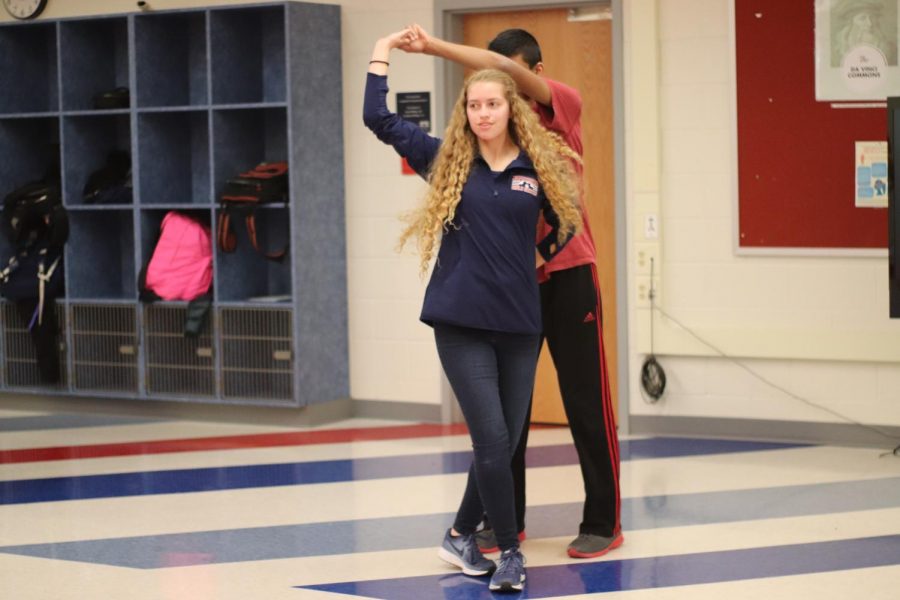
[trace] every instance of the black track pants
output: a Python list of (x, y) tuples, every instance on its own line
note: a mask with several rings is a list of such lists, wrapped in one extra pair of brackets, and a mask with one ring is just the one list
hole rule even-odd
[[(579, 532), (612, 537), (620, 532), (619, 451), (601, 329), (602, 307), (595, 265), (586, 265), (552, 273), (550, 280), (540, 285), (544, 333), (557, 372), (562, 399), (580, 462), (586, 496)], [(516, 496), (516, 507), (519, 532), (525, 528), (525, 455), (530, 417), (530, 406), (529, 417), (513, 458), (513, 472)]]

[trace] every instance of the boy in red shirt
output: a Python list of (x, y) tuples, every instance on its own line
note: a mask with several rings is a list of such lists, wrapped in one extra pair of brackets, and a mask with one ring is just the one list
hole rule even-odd
[[(557, 372), (562, 399), (580, 462), (586, 495), (579, 535), (567, 546), (568, 555), (577, 558), (599, 557), (623, 543), (620, 521), (619, 467), (618, 441), (602, 337), (602, 306), (596, 268), (596, 253), (585, 208), (582, 201), (584, 228), (554, 259), (538, 268), (542, 308), (543, 330)], [(516, 82), (521, 94), (531, 101), (544, 126), (560, 135), (579, 155), (583, 154), (581, 135), (581, 98), (576, 89), (542, 76), (543, 66), (539, 44), (532, 35), (522, 29), (509, 29), (497, 35), (486, 50), (453, 43), (430, 36), (421, 27), (413, 25), (416, 39), (402, 49), (409, 52), (429, 54), (451, 60), (471, 69), (494, 68), (507, 72)], [(528, 421), (513, 458), (519, 538), (524, 538), (525, 488), (525, 451), (528, 434)], [(479, 536), (479, 544), (485, 552), (497, 548), (492, 531), (488, 526)], [(580, 163), (576, 169), (583, 174)]]

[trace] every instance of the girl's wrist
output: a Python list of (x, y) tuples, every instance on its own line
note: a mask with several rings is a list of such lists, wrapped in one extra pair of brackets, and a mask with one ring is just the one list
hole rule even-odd
[(375, 51), (376, 53), (380, 51), (388, 53), (392, 50), (397, 47), (396, 41), (390, 37), (386, 37), (378, 40), (375, 47)]

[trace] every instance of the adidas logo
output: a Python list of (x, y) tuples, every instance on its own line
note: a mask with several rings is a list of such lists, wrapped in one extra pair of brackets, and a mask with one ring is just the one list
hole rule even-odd
[(593, 322), (595, 321), (595, 317), (593, 312), (588, 312), (584, 319), (583, 323), (588, 323)]

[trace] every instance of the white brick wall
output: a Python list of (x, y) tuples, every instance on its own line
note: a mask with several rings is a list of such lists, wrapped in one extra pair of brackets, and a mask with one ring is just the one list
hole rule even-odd
[[(393, 150), (376, 139), (362, 124), (362, 103), (366, 72), (372, 48), (377, 38), (401, 28), (410, 22), (418, 22), (430, 30), (433, 19), (431, 0), (396, 2), (355, 2), (353, 7), (344, 2), (344, 62), (345, 150), (347, 193), (347, 230), (351, 396), (361, 400), (400, 401), (439, 405), (441, 401), (441, 373), (431, 329), (418, 321), (426, 281), (419, 279), (417, 257), (411, 248), (398, 255), (395, 248), (402, 225), (399, 216), (414, 207), (423, 197), (426, 185), (419, 177), (400, 175), (400, 159)], [(395, 53), (391, 60), (389, 103), (398, 91), (431, 91), (434, 106), (434, 58)]]
[[(657, 93), (659, 105), (661, 161), (660, 202), (662, 241), (662, 308), (723, 350), (741, 357), (746, 364), (789, 392), (858, 420), (873, 424), (900, 425), (900, 370), (896, 358), (900, 343), (900, 324), (887, 318), (887, 258), (864, 258), (737, 255), (735, 251), (736, 193), (733, 48), (730, 20), (731, 0), (657, 0), (660, 65), (657, 89), (634, 89), (635, 96)], [(709, 351), (659, 316), (656, 322), (656, 351), (668, 374), (669, 388), (662, 402), (649, 406), (634, 384), (629, 406), (633, 414), (841, 422), (837, 417), (811, 407), (757, 380), (743, 369)], [(649, 345), (648, 311), (630, 308), (630, 321), (634, 327), (630, 357), (634, 376)], [(646, 25), (636, 21), (626, 25), (634, 39)]]

